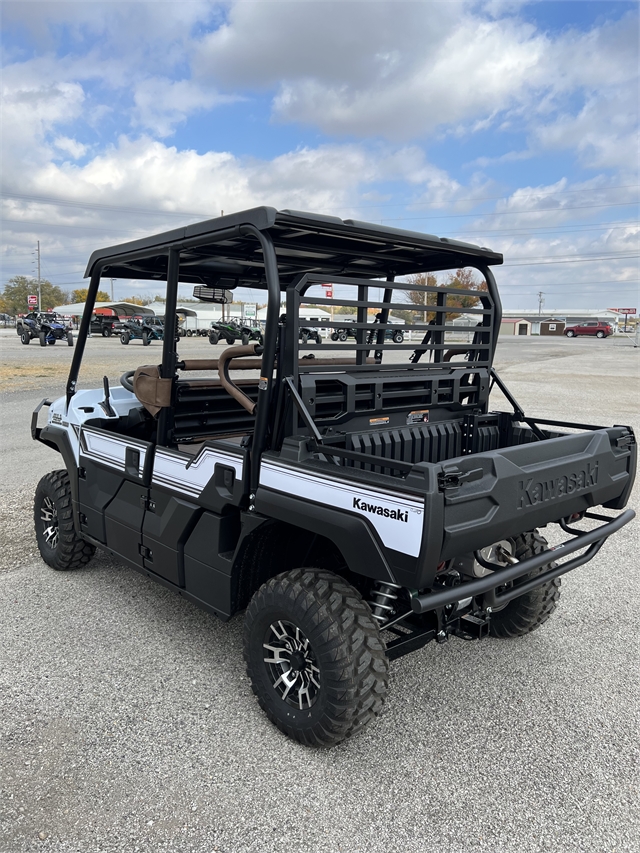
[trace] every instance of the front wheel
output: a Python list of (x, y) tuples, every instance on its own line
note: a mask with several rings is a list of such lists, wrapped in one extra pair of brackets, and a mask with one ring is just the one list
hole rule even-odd
[(576, 334), (572, 331), (570, 330), (565, 332), (565, 336), (569, 338), (573, 338), (575, 335)]
[(304, 333), (301, 333), (300, 340), (303, 345), (306, 344), (307, 344), (309, 338), (308, 334)]
[(39, 335), (39, 342), (41, 347), (46, 347), (47, 343), (47, 336), (46, 332), (40, 332)]
[(31, 336), (29, 332), (27, 331), (22, 331), (20, 336), (21, 342), (24, 345), (28, 345), (30, 344)]
[(388, 661), (376, 622), (359, 592), (339, 576), (327, 571), (312, 569), (295, 569), (272, 578), (256, 592), (246, 612), (244, 632), (244, 656), (253, 690), (260, 705), (272, 722), (289, 737), (308, 746), (331, 746), (358, 732), (379, 714), (384, 703), (388, 685)]
[(66, 336), (66, 339), (69, 347), (73, 347), (73, 335), (71, 331), (69, 331)]
[(209, 336), (209, 341), (211, 345), (215, 345), (218, 343), (220, 335), (216, 332), (212, 332)]
[(123, 332), (121, 336), (121, 343), (124, 345), (128, 345), (130, 340), (130, 333), (128, 332)]
[(241, 342), (243, 346), (247, 346), (249, 344), (250, 340), (250, 336), (244, 333), (241, 337)]
[(78, 537), (73, 524), (73, 508), (70, 481), (67, 470), (58, 470), (45, 475), (40, 481), (36, 489), (34, 507), (34, 518), (37, 544), (43, 560), (55, 570), (68, 570), (78, 568), (89, 562), (94, 554), (96, 548)]
[[(561, 578), (556, 578), (512, 600), (492, 613), (490, 624), (490, 633), (493, 637), (506, 639), (526, 635), (539, 627), (546, 622), (555, 610), (560, 597)], [(520, 561), (549, 550), (548, 541), (535, 530), (515, 538), (514, 557)], [(524, 576), (515, 582), (514, 586), (525, 582), (549, 569), (552, 564), (551, 559), (549, 564)]]
[(142, 335), (142, 342), (143, 346), (147, 346), (150, 344), (150, 340), (149, 333), (145, 330), (143, 330)]
[(346, 332), (340, 332), (338, 336), (338, 340), (341, 342), (346, 342), (348, 338), (348, 336)]
[(403, 343), (404, 339), (404, 337), (403, 333), (399, 332), (394, 332), (392, 338), (393, 342), (397, 344), (399, 344)]

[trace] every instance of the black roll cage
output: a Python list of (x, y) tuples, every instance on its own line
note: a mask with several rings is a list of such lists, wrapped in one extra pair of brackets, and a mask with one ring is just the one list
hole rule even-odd
[[(475, 246), (371, 224), (295, 212), (262, 208), (212, 221), (211, 229), (202, 233), (209, 222), (93, 253), (87, 269), (90, 283), (66, 387), (67, 409), (74, 395), (102, 271), (127, 270), (128, 277), (166, 279), (166, 318), (176, 315), (181, 253), (200, 250), (243, 237), (257, 240), (262, 257), (247, 260), (248, 250), (244, 251), (245, 261), (217, 261), (214, 256), (203, 256), (200, 264), (189, 258), (187, 279), (204, 281), (207, 269), (228, 270), (228, 288), (244, 284), (267, 289), (267, 314), (252, 452), (252, 458), (257, 461), (269, 442), (269, 419), (274, 409), (274, 384), (280, 391), (284, 374), (281, 360), (277, 380), (274, 380), (279, 332), (278, 320), (282, 295), (281, 268), (288, 268), (285, 284), (288, 298), (297, 309), (308, 287), (322, 279), (340, 281), (340, 272), (345, 270), (351, 284), (356, 273), (363, 289), (354, 305), (359, 315), (355, 327), (363, 328), (368, 306), (381, 307), (375, 347), (364, 342), (364, 328), (357, 344), (357, 363), (363, 365), (369, 348), (381, 353), (390, 310), (395, 307), (391, 300), (396, 288), (437, 293), (436, 318), (433, 333), (442, 335), (445, 329), (442, 312), (446, 288), (396, 283), (394, 265), (403, 273), (474, 266), (484, 276), (492, 306), (491, 350), (487, 359), (492, 362), (502, 313), (497, 285), (488, 264), (502, 262), (502, 255)], [(170, 323), (165, 323), (161, 370), (162, 378), (174, 378), (176, 371), (176, 336), (169, 333)], [(380, 303), (370, 303), (364, 298), (365, 288), (384, 286), (378, 275), (386, 267), (388, 286)], [(161, 412), (158, 424), (158, 445), (167, 444), (167, 411)], [(225, 258), (242, 256), (242, 243), (217, 254)], [(295, 309), (293, 336), (297, 343), (300, 316)], [(437, 362), (442, 361), (442, 341), (435, 345)], [(308, 264), (308, 270), (291, 276), (291, 269)], [(153, 274), (139, 266), (143, 261), (152, 261)], [(252, 465), (252, 483), (257, 486), (258, 465)], [(323, 254), (318, 250), (322, 240), (328, 245)], [(488, 314), (484, 309), (471, 309), (470, 313)], [(301, 241), (291, 251), (292, 237)], [(273, 235), (278, 236), (279, 260)], [(326, 300), (314, 299), (317, 305)], [(283, 361), (289, 356), (285, 348)], [(240, 279), (238, 270), (245, 270)]]

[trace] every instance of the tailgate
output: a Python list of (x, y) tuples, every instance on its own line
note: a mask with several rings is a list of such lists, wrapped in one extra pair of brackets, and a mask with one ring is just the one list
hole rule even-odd
[(518, 534), (599, 505), (620, 509), (626, 504), (634, 479), (637, 450), (632, 431), (626, 427), (614, 427), (585, 433), (573, 434), (524, 445), (496, 450), (449, 460), (440, 466), (440, 488), (444, 495), (444, 534), (441, 560), (473, 551), (504, 538)]

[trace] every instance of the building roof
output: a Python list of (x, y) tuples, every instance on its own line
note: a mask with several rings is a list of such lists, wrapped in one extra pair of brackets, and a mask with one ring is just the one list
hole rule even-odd
[[(94, 306), (94, 312), (106, 308), (112, 308), (118, 316), (150, 315), (156, 313), (148, 307), (135, 304), (129, 302), (123, 301), (121, 302), (96, 302)], [(53, 309), (57, 313), (75, 316), (79, 316), (83, 314), (85, 306), (85, 302), (76, 303), (58, 306)]]
[(507, 324), (514, 324), (524, 322), (530, 323), (530, 321), (525, 318), (521, 317), (515, 318), (507, 318), (503, 317), (500, 323)]
[(487, 248), (447, 238), (360, 221), (291, 210), (278, 211), (271, 207), (260, 207), (217, 218), (95, 251), (91, 256), (85, 273), (88, 277), (98, 264), (102, 267), (101, 274), (116, 278), (131, 279), (166, 280), (168, 248), (181, 248), (179, 280), (183, 282), (230, 288), (237, 286), (266, 288), (262, 248), (254, 235), (246, 230), (247, 225), (270, 235), (276, 250), (282, 287), (286, 287), (300, 274), (311, 273), (372, 279), (454, 268), (471, 264), (482, 265), (502, 264), (502, 255)]

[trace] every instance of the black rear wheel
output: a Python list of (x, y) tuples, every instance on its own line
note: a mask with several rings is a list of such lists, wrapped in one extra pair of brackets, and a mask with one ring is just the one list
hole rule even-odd
[(312, 569), (297, 569), (279, 575), (265, 583), (255, 594), (246, 612), (244, 634), (244, 655), (253, 690), (262, 708), (273, 723), (291, 738), (309, 746), (331, 746), (358, 732), (381, 712), (388, 685), (388, 660), (378, 627), (360, 593), (342, 578), (328, 571)]
[[(491, 636), (506, 639), (525, 635), (535, 630), (546, 622), (555, 610), (560, 597), (561, 578), (556, 578), (512, 600), (502, 607), (494, 610), (491, 616), (490, 629)], [(516, 537), (514, 555), (519, 561), (549, 550), (548, 541), (535, 530)], [(524, 582), (547, 570), (554, 563), (550, 560), (549, 564), (527, 575), (515, 582), (514, 586)]]
[(89, 562), (94, 554), (96, 548), (78, 537), (73, 524), (73, 508), (69, 476), (66, 470), (58, 470), (45, 475), (40, 481), (36, 489), (34, 507), (34, 519), (37, 543), (43, 560), (55, 570), (68, 570), (77, 568)]

